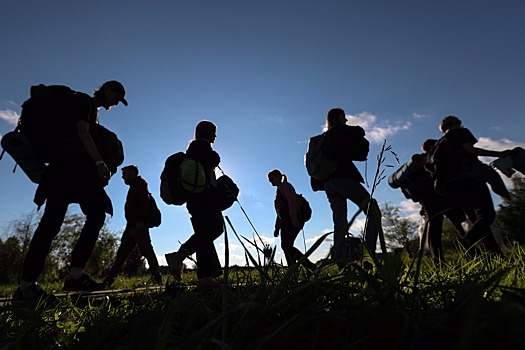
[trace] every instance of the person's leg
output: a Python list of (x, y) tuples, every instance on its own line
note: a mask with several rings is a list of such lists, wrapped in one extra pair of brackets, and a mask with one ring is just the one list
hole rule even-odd
[(428, 225), (428, 242), (429, 248), (432, 258), (437, 259), (443, 260), (444, 258), (443, 253), (442, 238), (443, 215), (439, 214), (437, 215), (432, 215)]
[(72, 252), (71, 267), (74, 268), (84, 269), (87, 262), (91, 256), (101, 229), (103, 227), (105, 220), (105, 212), (95, 203), (87, 202), (81, 202), (80, 205), (82, 212), (87, 216), (79, 237)]
[(490, 192), (486, 184), (479, 180), (474, 179), (467, 181), (460, 181), (453, 183), (451, 187), (456, 195), (455, 198), (460, 204), (459, 206), (470, 209), (474, 209), (476, 213), (476, 218), (471, 228), (464, 237), (464, 239), (468, 247), (467, 248), (481, 240), (487, 249), (497, 254), (501, 254), (501, 251), (495, 239), (490, 226), (495, 219), (496, 214)]
[(67, 211), (68, 203), (61, 199), (52, 197), (47, 199), (44, 213), (34, 234), (25, 257), (23, 265), (23, 270), (21, 280), (24, 283), (34, 283), (42, 272), (44, 268), (45, 262), (50, 250), (51, 245), (54, 238), (59, 233)]
[(348, 253), (346, 250), (345, 238), (348, 231), (347, 206), (346, 197), (340, 194), (336, 187), (331, 185), (332, 180), (325, 182), (325, 190), (332, 212), (332, 216), (334, 225), (333, 248), (333, 259), (339, 264), (345, 264), (348, 259)]
[(197, 264), (197, 275), (199, 279), (221, 276), (222, 271), (219, 259), (215, 248), (214, 241), (217, 238), (224, 232), (224, 223), (221, 212), (214, 213), (204, 213), (201, 215), (196, 215), (192, 216), (191, 221), (195, 232), (181, 247), (180, 251), (186, 252), (190, 254), (196, 252)]
[[(341, 231), (343, 235), (343, 252), (344, 250), (344, 236), (347, 232), (347, 214), (346, 199), (350, 200), (360, 208), (367, 216), (367, 220), (365, 224), (365, 242), (367, 247), (371, 254), (375, 253), (378, 235), (378, 224), (380, 224), (381, 214), (376, 201), (370, 199), (370, 195), (366, 189), (357, 181), (352, 179), (336, 178), (325, 182), (325, 190), (331, 205), (334, 217), (334, 225), (337, 221), (339, 226), (344, 222), (344, 227)], [(343, 205), (341, 196), (345, 200)], [(335, 247), (335, 236), (334, 238), (334, 249)], [(338, 231), (336, 227), (334, 231)]]
[(110, 270), (106, 276), (104, 282), (104, 284), (110, 285), (114, 280), (122, 269), (127, 259), (135, 247), (137, 243), (132, 233), (132, 228), (127, 227), (123, 233), (120, 245), (117, 251), (115, 260)]
[[(290, 266), (299, 261), (304, 255), (299, 249), (294, 246), (294, 243), (303, 226), (296, 228), (292, 226), (291, 222), (286, 222), (281, 230), (281, 246), (289, 267)], [(302, 265), (311, 270), (315, 270), (316, 266), (313, 262), (308, 259), (305, 259)]]
[(150, 236), (149, 230), (147, 227), (142, 229), (133, 229), (133, 235), (138, 246), (140, 253), (145, 257), (148, 262), (149, 267), (150, 271), (153, 275), (159, 270), (159, 265), (158, 260), (153, 247)]

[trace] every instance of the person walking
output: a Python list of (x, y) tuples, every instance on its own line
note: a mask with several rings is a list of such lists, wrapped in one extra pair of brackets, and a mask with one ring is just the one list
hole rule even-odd
[(218, 203), (218, 194), (215, 170), (220, 164), (220, 155), (211, 147), (216, 138), (217, 126), (209, 120), (203, 120), (198, 123), (195, 130), (195, 136), (188, 146), (186, 153), (187, 157), (201, 163), (206, 174), (207, 187), (200, 193), (189, 196), (186, 207), (190, 215), (194, 232), (187, 241), (182, 244), (177, 252), (165, 254), (167, 263), (175, 279), (180, 282), (182, 278), (183, 261), (192, 254), (196, 254), (198, 287), (202, 288), (213, 287), (219, 284), (215, 278), (222, 275), (222, 268), (213, 242), (224, 232), (224, 222), (221, 209)]
[(505, 157), (514, 155), (514, 150), (496, 151), (483, 149), (475, 146), (477, 140), (469, 129), (463, 127), (461, 120), (451, 115), (442, 119), (439, 128), (441, 132), (445, 134), (443, 137), (447, 147), (450, 151), (446, 154), (446, 159), (440, 160), (447, 165), (436, 173), (438, 183), (436, 188), (450, 198), (456, 206), (473, 211), (476, 219), (461, 241), (465, 248), (468, 249), (481, 241), (487, 250), (496, 255), (503, 255), (491, 229), (491, 225), (495, 219), (496, 214), (490, 192), (484, 179), (477, 177), (474, 168), (478, 161), (478, 156), (495, 157)]
[[(374, 257), (378, 236), (378, 225), (381, 225), (381, 217), (379, 208), (376, 202), (362, 184), (364, 181), (351, 156), (354, 146), (353, 139), (357, 137), (364, 137), (365, 133), (361, 126), (348, 126), (345, 111), (339, 108), (333, 108), (326, 115), (326, 126), (327, 130), (324, 135), (324, 154), (337, 162), (337, 170), (322, 183), (332, 210), (334, 226), (334, 240), (333, 251), (335, 260), (341, 268), (345, 266), (349, 258), (345, 243), (345, 239), (348, 232), (347, 200), (353, 201), (367, 216), (364, 236), (365, 244), (370, 254)], [(373, 205), (374, 209), (370, 210)]]
[(121, 239), (121, 243), (117, 251), (116, 258), (110, 270), (103, 281), (105, 287), (111, 286), (132, 251), (137, 247), (142, 255), (146, 258), (154, 282), (158, 285), (162, 285), (162, 276), (159, 271), (159, 264), (151, 241), (147, 218), (151, 201), (151, 195), (149, 192), (147, 182), (140, 176), (138, 167), (134, 165), (128, 165), (121, 169), (123, 180), (129, 187), (124, 208), (125, 209), (126, 227)]
[[(281, 235), (281, 244), (288, 266), (298, 262), (304, 255), (298, 248), (294, 247), (294, 242), (302, 228), (304, 227), (304, 222), (301, 220), (299, 206), (296, 197), (296, 192), (292, 184), (288, 182), (286, 175), (281, 173), (279, 169), (274, 169), (269, 172), (267, 176), (270, 183), (277, 188), (274, 202), (274, 206), (277, 214), (276, 219), (274, 233), (274, 237)], [(311, 260), (305, 259), (303, 264), (309, 271), (314, 271), (316, 266)]]
[(46, 203), (43, 215), (35, 231), (24, 260), (20, 284), (14, 295), (15, 302), (33, 304), (40, 302), (53, 303), (57, 299), (52, 295), (47, 293), (38, 286), (37, 279), (42, 272), (53, 240), (59, 232), (70, 203), (78, 203), (82, 212), (86, 215), (86, 220), (71, 255), (70, 271), (63, 288), (68, 291), (93, 290), (100, 288), (100, 284), (94, 281), (84, 272), (84, 268), (92, 253), (100, 231), (105, 221), (105, 213), (112, 214), (112, 203), (104, 189), (112, 175), (105, 163), (90, 134), (90, 128), (98, 122), (98, 109), (102, 107), (107, 110), (121, 102), (127, 106), (124, 87), (119, 81), (106, 81), (92, 96), (82, 93), (76, 93), (71, 104), (70, 117), (63, 122), (68, 124), (64, 129), (70, 132), (64, 135), (64, 146), (56, 149), (37, 189), (34, 201), (40, 207), (44, 202)]

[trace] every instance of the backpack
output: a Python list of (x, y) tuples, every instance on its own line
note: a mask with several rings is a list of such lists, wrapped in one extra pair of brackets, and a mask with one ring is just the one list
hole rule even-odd
[(352, 160), (359, 161), (366, 161), (369, 153), (370, 147), (370, 143), (365, 137), (365, 133), (364, 129), (359, 126), (349, 126), (350, 130), (351, 130), (351, 134), (348, 140), (351, 146), (349, 148), (350, 150), (349, 155)]
[(181, 163), (186, 157), (185, 152), (179, 152), (169, 156), (166, 160), (160, 179), (160, 197), (166, 204), (173, 205), (183, 205), (188, 201), (189, 193), (181, 186), (179, 170)]
[(305, 222), (309, 221), (312, 215), (312, 210), (309, 203), (305, 197), (301, 194), (296, 194), (296, 198), (299, 208), (299, 213), (301, 222), (305, 223)]
[(152, 228), (160, 226), (161, 222), (161, 213), (158, 207), (154, 198), (150, 192), (150, 197), (146, 222), (146, 224), (148, 228)]
[(310, 138), (309, 140), (307, 152), (305, 155), (304, 161), (308, 174), (313, 178), (321, 181), (325, 180), (337, 170), (337, 165), (336, 161), (332, 159), (325, 156), (323, 150), (324, 133)]
[(113, 175), (116, 173), (118, 168), (124, 161), (124, 152), (122, 143), (114, 132), (97, 123), (98, 124), (91, 124), (89, 129), (92, 138), (100, 154), (106, 165)]
[(179, 167), (179, 175), (181, 184), (184, 190), (188, 191), (188, 192), (197, 194), (202, 192), (206, 188), (208, 184), (207, 177), (203, 165), (199, 162), (193, 159), (187, 157), (183, 159)]
[(18, 125), (15, 131), (19, 131), (26, 136), (31, 141), (33, 149), (44, 162), (48, 163), (55, 149), (58, 145), (64, 141), (64, 135), (70, 135), (74, 131), (66, 129), (71, 126), (67, 121), (73, 108), (75, 99), (77, 92), (65, 86), (59, 85), (52, 85), (48, 86), (41, 84), (40, 85), (32, 86), (30, 90), (30, 98), (22, 104), (22, 110)]
[(461, 173), (468, 171), (467, 167), (463, 160), (462, 154), (451, 146), (449, 141), (445, 135), (436, 142), (436, 143), (427, 156), (427, 163), (425, 167), (432, 179), (437, 179), (441, 180), (446, 179), (450, 179)]
[(239, 192), (240, 192), (238, 187), (229, 176), (225, 175), (221, 175), (217, 180), (217, 200), (219, 209), (222, 211), (230, 208), (237, 199)]
[(424, 165), (418, 162), (414, 162), (412, 158), (404, 164), (391, 175), (389, 176), (388, 181), (389, 186), (395, 189), (400, 188), (402, 192), (407, 199), (411, 199), (415, 202), (419, 202), (426, 193), (433, 190), (432, 181), (425, 170)]

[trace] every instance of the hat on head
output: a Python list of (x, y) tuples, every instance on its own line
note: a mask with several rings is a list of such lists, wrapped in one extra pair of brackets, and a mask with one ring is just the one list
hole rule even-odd
[(118, 100), (124, 104), (126, 106), (128, 106), (128, 103), (124, 97), (125, 95), (125, 90), (123, 85), (119, 82), (115, 80), (111, 80), (104, 83), (103, 86), (104, 86), (108, 87), (118, 95)]

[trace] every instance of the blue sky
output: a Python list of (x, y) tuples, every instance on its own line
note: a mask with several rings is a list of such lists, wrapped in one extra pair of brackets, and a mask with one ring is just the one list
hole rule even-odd
[[(309, 137), (322, 132), (326, 112), (335, 106), (344, 108), (353, 124), (363, 125), (372, 144), (366, 168), (368, 181), (372, 183), (378, 151), (385, 140), (404, 162), (417, 151), (423, 139), (439, 137), (438, 122), (448, 114), (457, 115), (479, 140), (479, 146), (499, 150), (524, 144), (525, 117), (525, 2), (521, 1), (272, 1), (87, 1), (8, 1), (3, 3), (0, 24), (0, 136), (12, 130), (32, 84), (62, 84), (88, 93), (107, 80), (117, 79), (126, 86), (128, 105), (100, 112), (101, 123), (117, 133), (125, 145), (125, 164), (137, 164), (163, 212), (163, 225), (151, 231), (154, 247), (163, 264), (163, 254), (175, 250), (192, 233), (186, 207), (167, 206), (158, 199), (159, 179), (166, 156), (186, 148), (197, 122), (205, 118), (219, 125), (215, 148), (222, 156), (221, 168), (235, 180), (241, 190), (239, 200), (258, 232), (270, 245), (281, 243), (272, 236), (275, 213), (273, 207), (274, 188), (267, 182), (266, 173), (273, 168), (281, 168), (299, 193), (303, 193), (312, 204), (313, 216), (303, 229), (308, 246), (323, 233), (332, 229), (331, 212), (324, 193), (311, 191), (303, 160)], [(32, 200), (35, 187), (20, 170), (13, 174), (14, 161), (7, 154), (0, 162), (0, 227), (34, 209)], [(107, 188), (116, 212), (109, 225), (117, 231), (124, 227), (123, 205), (127, 188), (117, 173)], [(417, 208), (384, 181), (377, 190), (375, 198), (402, 206), (408, 215), (417, 213)], [(237, 204), (225, 211), (238, 233), (251, 238), (255, 233)], [(244, 264), (244, 252), (228, 227), (232, 263)], [(331, 243), (328, 239), (314, 255), (314, 261), (325, 256)], [(215, 241), (219, 251), (223, 251), (223, 237)], [(385, 163), (395, 165), (394, 159), (388, 155)], [(302, 238), (297, 238), (297, 246), (304, 250)], [(365, 162), (357, 166), (365, 173)], [(350, 205), (350, 216), (356, 208)]]

